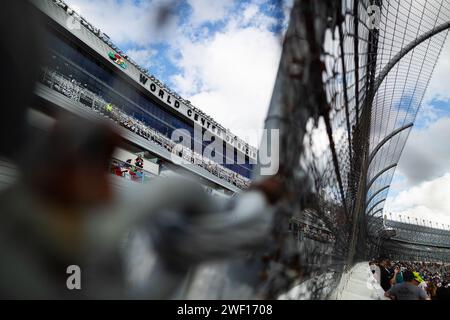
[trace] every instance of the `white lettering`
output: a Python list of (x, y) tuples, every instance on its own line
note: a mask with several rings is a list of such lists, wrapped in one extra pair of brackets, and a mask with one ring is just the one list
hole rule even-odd
[(71, 275), (67, 278), (66, 285), (69, 290), (73, 290), (75, 289), (80, 290), (81, 288), (81, 270), (79, 266), (75, 265), (71, 265), (67, 267), (66, 273)]
[(187, 306), (186, 304), (182, 307), (178, 307), (177, 314), (180, 315), (203, 315), (206, 319), (210, 315), (211, 309), (213, 307), (195, 307)]

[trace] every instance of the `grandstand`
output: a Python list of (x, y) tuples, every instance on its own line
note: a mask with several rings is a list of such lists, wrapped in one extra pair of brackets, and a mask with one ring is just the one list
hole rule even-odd
[[(36, 90), (40, 102), (34, 108), (39, 112), (52, 117), (59, 113), (69, 113), (88, 118), (108, 119), (122, 129), (123, 142), (122, 147), (134, 161), (138, 155), (143, 155), (145, 167), (153, 167), (149, 172), (138, 168), (129, 172), (149, 179), (153, 176), (179, 174), (200, 179), (208, 190), (217, 190), (219, 194), (228, 196), (248, 187), (254, 163), (256, 162), (257, 150), (177, 94), (136, 63), (111, 42), (110, 38), (92, 25), (61, 0), (33, 1), (45, 22), (47, 33), (46, 58)], [(193, 131), (200, 127), (202, 136), (207, 133), (211, 135), (223, 145), (223, 150), (216, 150), (219, 154), (203, 153), (210, 143), (206, 141), (198, 141)], [(194, 139), (187, 147), (171, 139), (175, 129), (186, 129)], [(75, 27), (67, 22), (73, 19), (79, 24)], [(114, 160), (124, 163), (131, 158), (123, 158)], [(134, 180), (138, 182), (148, 181), (142, 178)], [(194, 149), (200, 142), (201, 148)], [(230, 146), (234, 153), (228, 153)], [(218, 158), (224, 160), (217, 163)]]
[(439, 246), (434, 246), (418, 244), (413, 244), (401, 241), (392, 240), (390, 241), (384, 241), (382, 248), (383, 252), (394, 259), (406, 261), (419, 261), (447, 263), (450, 259), (450, 248), (440, 246), (443, 244), (439, 244)]
[(435, 246), (441, 246), (450, 248), (450, 231), (443, 229), (439, 229), (435, 227), (424, 226), (401, 222), (388, 220), (385, 225), (392, 228), (396, 230), (396, 235), (390, 239), (401, 241), (418, 244), (428, 245)]
[(445, 225), (428, 221), (428, 225), (425, 224), (425, 220), (421, 218), (420, 225), (418, 219), (416, 223), (391, 220), (387, 219), (387, 215), (385, 215), (385, 227), (393, 230), (394, 234), (387, 238), (383, 243), (383, 251), (400, 260), (423, 261), (432, 261), (445, 262), (450, 260), (450, 231)]

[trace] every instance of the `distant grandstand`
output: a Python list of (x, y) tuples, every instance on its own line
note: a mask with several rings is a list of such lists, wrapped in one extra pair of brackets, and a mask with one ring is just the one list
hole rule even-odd
[(395, 260), (412, 261), (439, 262), (443, 262), (448, 263), (450, 260), (450, 248), (446, 247), (436, 246), (423, 245), (419, 244), (412, 244), (407, 242), (392, 240), (390, 241), (385, 241), (382, 246), (383, 253)]
[(436, 261), (441, 262), (450, 261), (450, 230), (447, 225), (427, 221), (428, 225), (425, 224), (425, 220), (422, 218), (419, 225), (419, 218), (416, 223), (390, 220), (385, 215), (385, 228), (393, 229), (393, 235), (384, 240), (382, 250), (386, 253), (401, 260), (424, 261)]

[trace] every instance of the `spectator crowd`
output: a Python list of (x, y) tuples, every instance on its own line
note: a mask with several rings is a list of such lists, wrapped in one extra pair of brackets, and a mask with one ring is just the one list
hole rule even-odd
[(176, 154), (189, 163), (194, 164), (206, 170), (220, 179), (225, 180), (241, 189), (249, 188), (250, 180), (229, 169), (218, 164), (186, 147), (177, 144), (169, 138), (144, 124), (143, 122), (122, 111), (119, 107), (107, 102), (101, 97), (83, 87), (74, 79), (68, 80), (61, 74), (52, 70), (44, 69), (40, 79), (42, 83), (72, 99), (77, 101), (90, 108), (106, 116), (121, 126), (129, 130), (151, 142), (167, 150), (168, 152)]
[(450, 300), (450, 264), (446, 263), (410, 261), (392, 261), (387, 257), (383, 256), (378, 259), (374, 260), (369, 263), (372, 272), (375, 278), (385, 292), (385, 296), (393, 300)]

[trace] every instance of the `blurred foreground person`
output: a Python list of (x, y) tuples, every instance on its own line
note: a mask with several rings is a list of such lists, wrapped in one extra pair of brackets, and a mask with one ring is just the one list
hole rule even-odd
[[(274, 176), (252, 184), (248, 191), (239, 194), (230, 201), (224, 202), (217, 198), (208, 194), (201, 188), (190, 182), (179, 180), (160, 181), (152, 186), (156, 189), (150, 193), (157, 196), (161, 192), (161, 199), (168, 202), (159, 208), (154, 207), (150, 222), (150, 233), (152, 240), (152, 247), (158, 255), (159, 259), (155, 262), (153, 270), (149, 275), (149, 281), (136, 287), (134, 292), (141, 296), (148, 296), (159, 299), (174, 298), (183, 298), (181, 290), (189, 290), (189, 282), (185, 277), (195, 274), (196, 267), (206, 263), (229, 261), (243, 261), (255, 253), (257, 262), (261, 258), (256, 252), (264, 249), (273, 227), (274, 204), (280, 199), (284, 189), (278, 176)], [(162, 201), (154, 199), (156, 204)]]
[[(278, 178), (273, 177), (256, 184), (247, 192), (226, 203), (219, 201), (209, 194), (197, 183), (183, 179), (156, 179), (147, 185), (139, 185), (141, 190), (132, 192), (132, 197), (127, 201), (119, 201), (112, 192), (109, 181), (108, 165), (119, 138), (110, 128), (100, 123), (93, 123), (79, 119), (59, 120), (49, 134), (27, 154), (26, 163), (22, 165), (22, 177), (17, 184), (0, 194), (0, 259), (3, 263), (0, 268), (0, 298), (54, 298), (58, 299), (99, 298), (138, 298), (161, 299), (173, 298), (189, 271), (201, 263), (244, 256), (262, 245), (270, 232), (272, 213), (271, 205), (280, 197), (282, 188)], [(128, 233), (138, 226), (151, 237), (149, 243), (156, 255), (155, 263), (144, 283), (131, 287), (127, 284), (126, 253), (128, 244), (125, 240)], [(73, 289), (68, 284), (70, 265), (81, 270), (80, 287)]]
[(445, 281), (440, 284), (436, 291), (436, 300), (443, 300), (450, 301), (450, 287), (446, 281)]
[[(76, 119), (59, 121), (46, 138), (31, 151), (23, 168), (23, 179), (0, 195), (1, 216), (0, 231), (0, 298), (144, 298), (161, 299), (173, 297), (190, 269), (203, 262), (242, 256), (263, 244), (270, 230), (272, 215), (271, 205), (278, 199), (281, 193), (280, 182), (274, 177), (253, 186), (251, 190), (239, 196), (231, 203), (224, 203), (207, 194), (199, 184), (183, 179), (156, 179), (148, 185), (140, 185), (141, 191), (132, 193), (130, 201), (119, 201), (113, 197), (109, 182), (108, 165), (118, 138), (113, 131), (104, 125)], [(127, 233), (138, 226), (150, 235), (152, 247), (157, 255), (155, 264), (147, 280), (136, 288), (127, 288), (125, 261), (123, 243)], [(66, 271), (73, 265), (81, 269), (81, 290), (70, 290), (66, 282), (69, 276)]]
[(13, 186), (0, 194), (1, 213), (0, 218), (0, 258), (2, 262), (0, 269), (0, 297), (5, 298), (64, 298), (76, 295), (80, 292), (65, 290), (68, 266), (77, 265), (82, 269), (86, 262), (86, 247), (88, 239), (84, 232), (85, 218), (88, 212), (100, 206), (109, 204), (112, 200), (110, 186), (105, 172), (117, 140), (113, 132), (104, 126), (83, 121), (59, 121), (42, 143), (38, 143), (21, 162), (27, 162), (20, 165), (22, 178)]
[(383, 289), (385, 292), (389, 290), (394, 282), (396, 276), (399, 271), (399, 268), (395, 268), (393, 273), (392, 271), (391, 273), (390, 266), (391, 263), (389, 258), (385, 256), (382, 256), (378, 259), (379, 263), (378, 265), (380, 269), (380, 284)]

